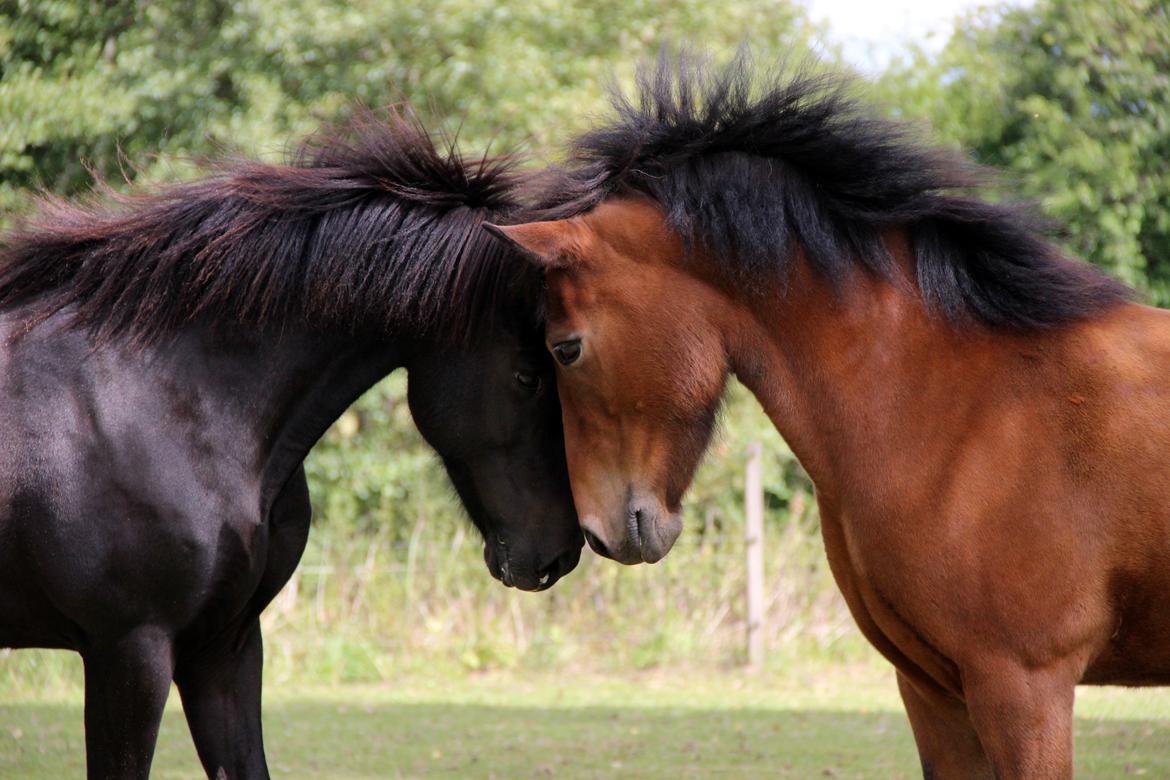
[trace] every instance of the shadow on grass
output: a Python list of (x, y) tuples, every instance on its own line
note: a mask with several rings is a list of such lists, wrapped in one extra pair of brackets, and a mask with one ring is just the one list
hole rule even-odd
[[(900, 711), (845, 712), (821, 710), (717, 709), (626, 706), (524, 707), (434, 703), (351, 704), (341, 695), (327, 699), (291, 699), (268, 705), (265, 716), (269, 761), (274, 777), (357, 778), (665, 778), (748, 778), (767, 777), (912, 778), (920, 776), (908, 726)], [(13, 780), (83, 776), (85, 762), (79, 705), (31, 703), (0, 706), (0, 777)], [(1170, 778), (1170, 724), (1159, 721), (1078, 719), (1077, 777), (1110, 778), (1134, 775)], [(180, 711), (172, 706), (164, 722), (153, 778), (202, 778)]]

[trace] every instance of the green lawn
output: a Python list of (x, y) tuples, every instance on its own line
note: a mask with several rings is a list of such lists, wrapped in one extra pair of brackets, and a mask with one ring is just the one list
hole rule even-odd
[[(886, 669), (876, 665), (827, 666), (770, 673), (665, 671), (615, 675), (489, 673), (449, 679), (412, 677), (398, 684), (350, 685), (326, 688), (268, 686), (265, 718), (269, 759), (274, 776), (328, 778), (659, 778), (745, 778), (768, 777), (911, 778), (919, 776), (911, 737)], [(1108, 779), (1125, 776), (1170, 777), (1170, 690), (1082, 689), (1077, 705), (1077, 776)], [(79, 697), (69, 692), (51, 697), (15, 694), (0, 705), (0, 779), (80, 777), (83, 772), (83, 740)], [(160, 778), (201, 778), (175, 695), (164, 724), (153, 776)]]

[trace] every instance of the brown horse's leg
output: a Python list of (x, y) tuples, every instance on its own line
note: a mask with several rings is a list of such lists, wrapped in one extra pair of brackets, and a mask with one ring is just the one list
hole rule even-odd
[(925, 780), (993, 780), (994, 773), (963, 703), (942, 693), (928, 684), (916, 684), (899, 671), (897, 675), (899, 689), (912, 727), (922, 766)]
[(1014, 664), (998, 664), (964, 671), (964, 690), (971, 719), (996, 772), (997, 780), (1066, 780), (1073, 776), (1073, 706), (1075, 695), (1075, 677), (1049, 669), (1026, 669)]

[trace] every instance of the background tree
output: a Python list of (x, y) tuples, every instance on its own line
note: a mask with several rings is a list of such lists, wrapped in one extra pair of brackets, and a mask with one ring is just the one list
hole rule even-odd
[(1001, 6), (984, 9), (962, 21), (941, 55), (934, 60), (922, 53), (890, 70), (883, 79), (882, 93), (903, 115), (930, 118), (936, 130), (983, 162), (1009, 172), (1004, 189), (1037, 200), (1044, 210), (1067, 228), (1066, 244), (1078, 255), (1101, 265), (1129, 283), (1148, 289), (1157, 304), (1170, 304), (1170, 9), (1162, 0), (1042, 0), (1028, 7)]
[(804, 48), (809, 28), (802, 11), (787, 0), (744, 2), (585, 0), (504, 3), (497, 0), (165, 0), (0, 0), (0, 150), (0, 211), (17, 209), (27, 201), (22, 191), (39, 185), (69, 195), (90, 183), (85, 163), (105, 178), (170, 178), (192, 174), (182, 158), (205, 155), (225, 145), (253, 155), (278, 157), (286, 145), (361, 103), (376, 107), (407, 100), (429, 125), (447, 122), (469, 149), (525, 147), (543, 155), (604, 107), (604, 87), (611, 71), (628, 74), (637, 58), (653, 52), (666, 36), (694, 39), (725, 53), (749, 30), (762, 58)]

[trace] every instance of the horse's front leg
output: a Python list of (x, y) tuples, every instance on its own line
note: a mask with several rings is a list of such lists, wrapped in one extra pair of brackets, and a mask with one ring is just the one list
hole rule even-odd
[(168, 632), (155, 627), (141, 627), (115, 640), (89, 642), (82, 652), (85, 669), (85, 718), (87, 761), (87, 774), (90, 780), (145, 780), (149, 774), (162, 715), (172, 679), (174, 657), (172, 640)]
[(261, 714), (262, 642), (258, 618), (239, 632), (179, 660), (175, 678), (182, 700), (185, 714), (201, 762), (211, 780), (253, 780), (269, 778), (263, 747)]
[(240, 626), (226, 631), (214, 642), (181, 654), (175, 676), (191, 733), (201, 761), (209, 777), (215, 780), (239, 780), (269, 777), (263, 746), (261, 715), (261, 690), (263, 655), (259, 615), (290, 578), (303, 553), (310, 527), (311, 507), (303, 467), (295, 472), (278, 495), (270, 514), (265, 569), (245, 611)]
[(925, 780), (993, 780), (995, 775), (963, 702), (928, 682), (915, 682), (899, 671), (897, 675), (899, 689), (911, 724), (919, 754)]
[(1067, 780), (1073, 776), (1073, 712), (1077, 675), (1059, 667), (1033, 668), (1017, 662), (1003, 660), (986, 662), (964, 670), (963, 679), (964, 694), (971, 720), (994, 769), (997, 780)]

